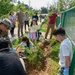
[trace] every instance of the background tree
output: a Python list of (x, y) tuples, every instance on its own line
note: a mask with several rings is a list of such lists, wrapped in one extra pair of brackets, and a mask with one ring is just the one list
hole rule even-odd
[(20, 4), (15, 5), (13, 9), (13, 10), (17, 12), (18, 10), (19, 12), (19, 8), (22, 7), (24, 13), (26, 11), (26, 7), (24, 3), (20, 3)]
[(44, 14), (48, 13), (47, 8), (45, 7), (41, 7), (41, 13)]
[(71, 0), (71, 4), (69, 5), (69, 9), (70, 8), (74, 6), (75, 6), (75, 0)]
[(4, 15), (8, 13), (10, 12), (8, 11), (11, 11), (14, 5), (12, 4), (11, 3), (12, 0), (0, 0), (0, 15)]
[(57, 7), (59, 11), (63, 11), (68, 9), (74, 6), (75, 6), (75, 0), (58, 0)]

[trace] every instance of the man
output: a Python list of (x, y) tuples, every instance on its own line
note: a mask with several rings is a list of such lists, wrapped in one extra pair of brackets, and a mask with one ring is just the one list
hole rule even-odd
[[(2, 23), (1, 21), (0, 23), (0, 38), (6, 38), (10, 41), (8, 34), (8, 30), (12, 29), (11, 28), (11, 24), (10, 19), (9, 21), (7, 18), (3, 19)], [(14, 50), (14, 49), (11, 42), (10, 42), (12, 50)]]
[(26, 12), (24, 17), (25, 27), (25, 33), (26, 31), (26, 26), (27, 24), (29, 28), (29, 16), (28, 12)]
[(36, 12), (35, 15), (32, 16), (32, 20), (35, 19), (38, 26), (38, 16)]
[(8, 39), (4, 38), (0, 38), (0, 75), (27, 75), (25, 72), (23, 67), (21, 63), (19, 58), (16, 53), (10, 50), (10, 44)]
[(58, 75), (69, 75), (69, 69), (72, 58), (73, 54), (72, 47), (72, 45), (69, 39), (67, 37), (66, 39), (66, 34), (64, 29), (60, 27), (56, 29), (53, 31), (53, 34), (58, 41), (61, 42), (59, 53), (59, 63), (60, 67)]
[(52, 39), (52, 35), (55, 25), (57, 15), (55, 11), (55, 9), (52, 10), (52, 15), (50, 15), (48, 20), (47, 29), (45, 36), (45, 39), (47, 39), (48, 34), (50, 29), (51, 29), (50, 38), (48, 39)]
[(24, 15), (22, 11), (22, 9), (21, 7), (19, 11), (16, 15), (16, 18), (18, 22), (18, 37), (20, 37), (20, 29), (21, 31), (21, 36), (23, 36), (23, 27), (24, 19)]
[(8, 19), (4, 19), (1, 23), (0, 21), (0, 38), (4, 38), (4, 37), (8, 38), (8, 29), (9, 31), (11, 27), (11, 23)]

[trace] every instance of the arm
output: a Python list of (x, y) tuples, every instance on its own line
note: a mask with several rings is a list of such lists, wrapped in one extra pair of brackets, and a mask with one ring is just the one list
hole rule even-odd
[(68, 68), (69, 68), (70, 64), (70, 56), (65, 56), (65, 67)]
[(16, 15), (16, 21), (18, 21), (18, 15)]
[(63, 73), (65, 75), (69, 75), (69, 71), (70, 61), (70, 56), (65, 56), (65, 67)]

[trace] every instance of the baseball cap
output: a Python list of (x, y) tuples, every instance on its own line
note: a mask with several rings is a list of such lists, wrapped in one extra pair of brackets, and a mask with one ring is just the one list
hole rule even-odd
[(1, 24), (5, 24), (4, 25), (8, 30), (10, 30), (12, 22), (11, 24), (11, 21), (9, 19), (5, 18), (5, 20), (4, 18), (2, 22), (0, 22), (0, 26)]

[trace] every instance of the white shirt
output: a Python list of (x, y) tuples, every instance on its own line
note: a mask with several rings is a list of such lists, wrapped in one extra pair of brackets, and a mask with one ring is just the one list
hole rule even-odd
[(65, 56), (70, 56), (70, 60), (72, 60), (73, 51), (72, 50), (72, 45), (69, 39), (67, 38), (68, 39), (64, 39), (61, 43), (59, 53), (59, 64), (61, 67), (65, 67)]
[(36, 25), (31, 25), (33, 26), (29, 28), (30, 30), (30, 32), (36, 32), (38, 30), (38, 26)]
[(24, 21), (29, 21), (29, 14), (25, 14), (24, 17)]

